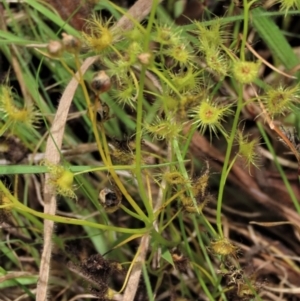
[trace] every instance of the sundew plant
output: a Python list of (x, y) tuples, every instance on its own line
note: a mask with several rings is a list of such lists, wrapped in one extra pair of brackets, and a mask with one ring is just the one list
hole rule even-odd
[(29, 0), (16, 3), (5, 1), (0, 4), (1, 23), (0, 32), (1, 81), (0, 86), (0, 209), (1, 236), (0, 263), (0, 300), (168, 300), (172, 301), (195, 300), (300, 300), (299, 233), (300, 126), (299, 21), (300, 6), (298, 1), (227, 1), (223, 2), (138, 0), (133, 5), (128, 1), (60, 1), (43, 1)]

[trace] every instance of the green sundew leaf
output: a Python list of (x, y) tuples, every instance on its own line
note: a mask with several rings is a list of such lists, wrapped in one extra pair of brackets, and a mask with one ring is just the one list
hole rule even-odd
[[(174, 21), (171, 17), (170, 19), (170, 15), (165, 7), (159, 6), (157, 9), (156, 13), (159, 20), (159, 21), (163, 23), (163, 24), (170, 25), (174, 24)], [(180, 3), (180, 1), (178, 1), (174, 3), (176, 4), (172, 4), (174, 10), (174, 14), (176, 17), (180, 15), (182, 11), (182, 7), (181, 8), (180, 5), (182, 6), (182, 3)], [(179, 2), (179, 5), (178, 4)]]
[(34, 43), (37, 44), (43, 44), (40, 42), (30, 40), (26, 40), (15, 35), (11, 33), (4, 31), (0, 30), (0, 34), (1, 44), (9, 44), (22, 45), (26, 45)]
[(293, 68), (298, 64), (299, 64), (299, 60), (281, 31), (272, 19), (266, 16), (262, 15), (263, 11), (261, 8), (257, 8), (252, 11), (252, 17), (253, 25), (259, 35), (270, 49), (273, 55), (275, 55), (285, 67), (289, 70)]
[(78, 31), (73, 28), (69, 25), (56, 14), (51, 11), (46, 7), (41, 4), (37, 1), (33, 0), (27, 0), (26, 3), (31, 6), (42, 14), (48, 19), (52, 21), (62, 28), (63, 28), (63, 30), (70, 34), (75, 36), (79, 36), (79, 35)]
[(174, 267), (174, 262), (172, 256), (170, 252), (167, 248), (163, 248), (162, 252), (162, 256), (161, 254), (162, 258), (163, 258)]
[(28, 9), (28, 13), (30, 13), (31, 21), (31, 23), (36, 24), (36, 26), (37, 26), (35, 31), (32, 30), (34, 35), (35, 39), (48, 43), (50, 39), (57, 39), (57, 33), (53, 31), (53, 29), (47, 25), (44, 21), (46, 21), (47, 20), (43, 20), (43, 16), (42, 16), (36, 11), (34, 11), (30, 9), (29, 11)]
[(111, 5), (110, 1), (100, 1), (96, 4), (95, 9), (96, 10), (108, 10), (111, 14), (116, 20), (120, 19), (122, 15), (119, 11), (115, 9), (114, 5)]
[(2, 289), (10, 287), (16, 287), (17, 284), (22, 285), (20, 286), (27, 285), (36, 284), (37, 282), (38, 276), (28, 276), (25, 278), (16, 278), (13, 280), (8, 280), (1, 283), (0, 284), (0, 289)]
[(5, 166), (0, 166), (0, 173), (1, 175), (18, 174), (29, 174), (42, 173), (46, 173), (48, 170), (46, 166), (37, 166), (23, 165), (25, 166), (19, 165), (3, 165)]
[(185, 7), (185, 1), (176, 1), (174, 4), (174, 16), (177, 18), (183, 14)]
[(142, 270), (144, 278), (144, 280), (146, 287), (147, 293), (149, 300), (155, 300), (153, 292), (151, 285), (150, 279), (147, 268), (145, 264), (146, 263), (142, 263)]
[(3, 255), (7, 257), (7, 259), (13, 263), (17, 266), (19, 265), (19, 263), (15, 253), (9, 248), (7, 247), (6, 242), (0, 242), (1, 258)]
[[(19, 174), (36, 174), (49, 172), (46, 166), (42, 166), (20, 165), (0, 165), (0, 175)], [(81, 173), (97, 171), (107, 171), (108, 169), (107, 167), (99, 165), (100, 166), (65, 166), (71, 171), (77, 173), (81, 172)], [(142, 165), (141, 167), (142, 169), (162, 167), (178, 164), (175, 160), (174, 162), (170, 162), (153, 165)], [(132, 170), (136, 168), (135, 165), (119, 165), (117, 166), (112, 166), (113, 169), (118, 170)], [(189, 160), (183, 160), (182, 163), (189, 162)]]

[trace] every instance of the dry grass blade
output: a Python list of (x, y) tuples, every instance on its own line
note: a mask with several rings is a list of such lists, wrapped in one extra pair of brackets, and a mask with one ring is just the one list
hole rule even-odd
[[(136, 20), (137, 22), (141, 21), (148, 15), (151, 10), (154, 0), (139, 0), (130, 8), (127, 14), (120, 19), (116, 25), (116, 27), (120, 28), (123, 30), (128, 30), (133, 27), (134, 24), (133, 24), (132, 20)], [(162, 0), (157, 0), (158, 3), (162, 2)], [(131, 16), (130, 18), (126, 16)]]
[(280, 222), (258, 222), (252, 221), (249, 223), (259, 225), (265, 227), (273, 227), (283, 225), (289, 224), (294, 226), (300, 234), (300, 227), (296, 224), (289, 222), (284, 221)]
[(285, 293), (292, 294), (298, 294), (300, 293), (300, 289), (299, 287), (285, 288), (280, 288), (265, 286), (264, 288), (273, 292)]
[(134, 265), (127, 283), (126, 289), (123, 296), (123, 301), (130, 301), (134, 300), (138, 287), (142, 270), (142, 265), (141, 263), (145, 261), (146, 256), (149, 244), (149, 235), (144, 235), (141, 240), (141, 242), (138, 251), (138, 255), (136, 259), (135, 260)]
[(280, 74), (288, 78), (295, 79), (296, 79), (296, 77), (286, 73), (275, 67), (266, 60), (260, 55), (256, 52), (250, 44), (246, 42), (246, 45), (249, 50), (260, 60), (267, 66), (271, 69)]
[[(77, 79), (73, 78), (72, 79), (63, 93), (55, 118), (53, 122), (47, 142), (45, 155), (45, 159), (54, 164), (60, 163), (60, 150), (62, 143), (66, 121), (68, 116), (69, 108), (78, 85)], [(50, 263), (52, 247), (52, 237), (54, 225), (54, 222), (49, 220), (44, 220), (44, 244), (41, 261), (39, 279), (37, 286), (37, 290), (36, 301), (43, 301), (47, 300), (47, 289), (49, 277)], [(54, 215), (56, 211), (56, 198), (51, 189), (47, 183), (48, 175), (45, 176), (44, 196), (44, 213)], [(81, 68), (82, 75), (94, 63), (97, 57), (91, 57), (86, 59)]]

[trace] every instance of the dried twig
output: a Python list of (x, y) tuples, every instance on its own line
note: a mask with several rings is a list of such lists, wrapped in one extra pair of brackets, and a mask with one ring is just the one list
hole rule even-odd
[[(295, 79), (296, 79), (296, 77), (286, 73), (283, 71), (282, 71), (271, 64), (255, 51), (253, 47), (247, 42), (246, 41), (246, 45), (248, 49), (252, 52), (252, 54), (262, 61), (263, 63), (271, 69), (280, 74), (288, 78)], [(242, 35), (240, 35), (241, 37), (242, 39)]]
[[(141, 21), (150, 13), (154, 0), (140, 0), (135, 3), (123, 17), (117, 22), (116, 27), (117, 27), (125, 31), (128, 30), (133, 27), (134, 24), (133, 24), (132, 20), (136, 20), (134, 21), (139, 22)], [(159, 3), (163, 1), (161, 0), (157, 1), (159, 2)], [(130, 18), (126, 17), (128, 16), (132, 16)]]

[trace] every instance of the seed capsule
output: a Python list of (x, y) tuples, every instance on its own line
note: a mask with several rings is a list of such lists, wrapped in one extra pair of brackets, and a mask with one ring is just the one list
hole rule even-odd
[(114, 191), (108, 188), (105, 188), (101, 190), (99, 194), (99, 200), (103, 206), (106, 212), (111, 213), (117, 210), (121, 204), (122, 196), (121, 192), (118, 190)]
[(109, 90), (111, 86), (111, 82), (110, 78), (106, 73), (106, 72), (102, 70), (95, 74), (95, 75), (91, 83), (91, 87), (93, 91), (97, 94), (103, 93)]

